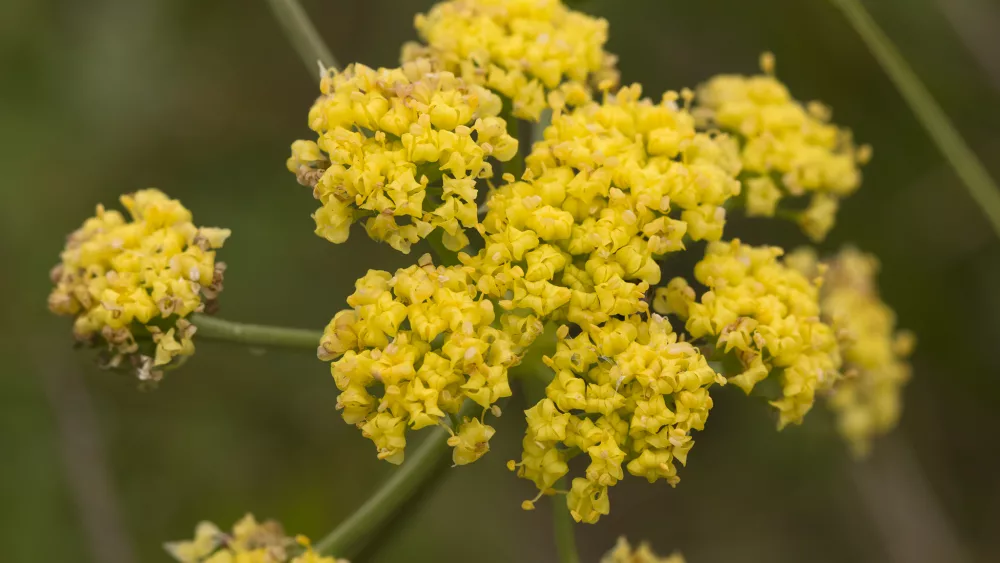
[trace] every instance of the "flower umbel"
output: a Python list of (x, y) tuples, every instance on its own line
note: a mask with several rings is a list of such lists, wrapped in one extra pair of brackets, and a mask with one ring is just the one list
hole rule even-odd
[(640, 544), (638, 548), (633, 548), (629, 543), (625, 537), (620, 537), (617, 542), (615, 547), (602, 558), (600, 563), (685, 563), (683, 556), (678, 553), (676, 553), (668, 557), (659, 557), (651, 549), (648, 544), (644, 543)]
[[(449, 414), (457, 415), (467, 398), (488, 411), (499, 399), (512, 395), (506, 371), (520, 361), (522, 351), (542, 331), (541, 322), (530, 317), (512, 325), (499, 318), (499, 328), (494, 326), (496, 316), (493, 303), (480, 294), (462, 267), (435, 267), (427, 254), (416, 265), (391, 273), (372, 270), (356, 284), (356, 292), (346, 300), (354, 308), (339, 312), (326, 328), (319, 350), (320, 359), (333, 360), (332, 373), (340, 392), (337, 406), (346, 422), (357, 425), (378, 447), (378, 457), (399, 465), (403, 461), (407, 427), (417, 429), (444, 423)], [(473, 461), (486, 452), (493, 429), (479, 420), (463, 422), (450, 443), (455, 449), (454, 461), (460, 465)]]
[(797, 209), (781, 208), (793, 213), (804, 232), (815, 241), (822, 241), (833, 224), (840, 199), (853, 193), (861, 184), (859, 165), (867, 162), (872, 154), (869, 146), (855, 147), (850, 131), (829, 123), (831, 110), (817, 101), (803, 105), (792, 98), (787, 89), (774, 75), (774, 58), (767, 52), (762, 58), (763, 76), (722, 75), (715, 77), (698, 89), (696, 113), (708, 127), (716, 127), (741, 139), (746, 212), (752, 216), (773, 217), (778, 212), (782, 199), (810, 195), (808, 204)]
[(752, 247), (735, 241), (709, 243), (705, 258), (695, 266), (695, 278), (709, 288), (697, 301), (693, 289), (681, 278), (674, 278), (666, 288), (659, 288), (655, 305), (660, 312), (673, 313), (686, 320), (687, 331), (693, 338), (710, 337), (715, 340), (716, 353), (737, 359), (741, 371), (728, 379), (749, 394), (756, 385), (773, 374), (778, 375), (783, 394), (770, 403), (779, 410), (779, 429), (790, 423), (799, 423), (812, 406), (817, 392), (830, 389), (840, 376), (841, 359), (833, 329), (820, 319), (818, 284), (780, 261), (782, 249), (774, 247)]
[(821, 315), (837, 332), (844, 360), (844, 378), (836, 384), (829, 398), (829, 406), (837, 415), (838, 428), (856, 455), (865, 455), (870, 449), (872, 440), (895, 427), (900, 415), (902, 389), (910, 377), (911, 368), (906, 359), (912, 351), (915, 339), (911, 332), (897, 330), (895, 314), (880, 298), (877, 283), (878, 260), (853, 248), (846, 248), (830, 259), (819, 265), (811, 248), (793, 252), (796, 265), (808, 275), (822, 275), (824, 280), (821, 293)]
[(294, 142), (287, 166), (301, 184), (310, 187), (322, 206), (314, 215), (317, 234), (337, 244), (347, 240), (351, 224), (364, 218), (368, 235), (408, 254), (410, 246), (440, 227), (445, 246), (455, 251), (464, 248), (469, 241), (465, 231), (477, 224), (477, 180), (492, 178), (491, 158), (507, 162), (517, 151), (519, 142), (508, 134), (505, 121), (498, 116), (503, 106), (499, 97), (481, 86), (469, 84), (449, 72), (434, 70), (428, 60), (420, 59), (392, 69), (373, 69), (357, 63), (340, 72), (330, 71), (321, 84), (322, 94), (309, 112), (309, 127), (319, 135), (317, 141), (301, 140)]
[(180, 563), (348, 563), (347, 561), (321, 556), (312, 549), (308, 539), (303, 536), (291, 537), (286, 536), (281, 525), (272, 519), (259, 524), (252, 514), (247, 514), (233, 526), (232, 531), (228, 533), (221, 531), (215, 524), (206, 521), (199, 523), (195, 530), (195, 537), (191, 540), (165, 543), (164, 547), (170, 555)]
[(616, 57), (603, 51), (608, 34), (608, 21), (568, 9), (560, 0), (447, 0), (434, 5), (428, 13), (416, 16), (415, 27), (427, 46), (411, 42), (404, 46), (403, 60), (429, 56), (469, 82), (483, 85), (511, 100), (513, 116), (538, 122), (543, 110), (550, 105), (546, 97), (553, 92), (559, 99), (584, 100), (591, 84), (611, 87), (617, 83)]
[(160, 380), (163, 368), (194, 352), (192, 337), (196, 328), (185, 319), (190, 313), (203, 311), (214, 302), (222, 288), (225, 263), (215, 261), (215, 250), (221, 247), (231, 232), (227, 229), (195, 227), (191, 214), (180, 202), (153, 188), (120, 197), (132, 220), (121, 213), (98, 205), (96, 214), (69, 236), (59, 264), (52, 271), (51, 277), (55, 286), (48, 299), (49, 309), (58, 314), (76, 317), (72, 333), (79, 342), (105, 347), (107, 368), (129, 367), (144, 381)]
[(685, 463), (693, 442), (690, 432), (703, 429), (713, 403), (707, 388), (725, 381), (712, 370), (697, 348), (679, 340), (666, 319), (655, 314), (644, 320), (638, 314), (623, 320), (615, 319), (569, 338), (569, 326), (560, 328), (556, 354), (545, 362), (556, 374), (546, 389), (546, 397), (526, 412), (528, 424), (521, 463), (515, 465), (519, 476), (534, 481), (541, 494), (552, 494), (556, 481), (568, 472), (568, 459), (583, 452), (591, 458), (584, 477), (574, 478), (566, 502), (575, 521), (592, 523), (609, 512), (608, 489), (624, 477), (623, 467), (633, 475), (646, 478), (650, 483), (663, 479), (675, 486), (679, 481), (675, 462)]

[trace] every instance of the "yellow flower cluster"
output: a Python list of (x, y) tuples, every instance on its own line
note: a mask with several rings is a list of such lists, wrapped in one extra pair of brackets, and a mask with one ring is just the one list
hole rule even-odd
[(796, 265), (809, 275), (823, 275), (824, 281), (821, 294), (821, 310), (823, 318), (835, 329), (841, 342), (845, 377), (837, 383), (829, 399), (829, 405), (838, 416), (838, 428), (856, 455), (864, 455), (869, 451), (873, 438), (892, 430), (900, 417), (902, 388), (910, 377), (910, 367), (906, 360), (914, 345), (913, 335), (906, 331), (897, 331), (895, 314), (880, 298), (877, 285), (878, 262), (876, 257), (848, 247), (823, 264), (818, 264), (811, 248), (794, 252)]
[[(680, 341), (665, 318), (654, 314), (645, 319), (637, 315), (622, 319), (613, 319), (601, 327), (594, 326), (570, 338), (568, 325), (560, 327), (556, 353), (544, 361), (556, 374), (546, 389), (546, 397), (526, 412), (528, 426), (521, 463), (508, 463), (520, 476), (534, 481), (541, 494), (553, 494), (555, 482), (568, 472), (567, 460), (584, 452), (591, 458), (584, 477), (574, 478), (566, 500), (572, 517), (579, 522), (593, 523), (609, 512), (608, 489), (624, 477), (623, 469), (652, 483), (662, 478), (672, 485), (679, 483), (675, 461), (684, 465), (693, 443), (691, 431), (703, 429), (713, 403), (707, 388), (725, 381), (710, 368), (704, 356), (692, 344)], [(524, 508), (531, 508), (534, 501), (527, 501)]]
[(195, 530), (195, 537), (191, 540), (166, 543), (164, 547), (173, 558), (181, 563), (349, 563), (345, 560), (321, 556), (312, 549), (307, 538), (300, 536), (293, 538), (286, 536), (280, 524), (274, 521), (259, 523), (251, 514), (247, 514), (233, 526), (231, 533), (222, 532), (215, 524), (205, 521), (198, 524)]
[(779, 429), (790, 423), (799, 423), (813, 405), (816, 393), (830, 388), (840, 376), (841, 358), (834, 330), (820, 319), (819, 284), (778, 260), (782, 253), (781, 248), (748, 246), (736, 241), (709, 243), (705, 258), (695, 266), (695, 279), (709, 288), (697, 301), (694, 291), (683, 278), (674, 278), (667, 287), (658, 289), (654, 306), (660, 312), (673, 313), (686, 320), (686, 329), (693, 338), (716, 337), (716, 352), (738, 360), (740, 373), (728, 379), (749, 394), (755, 386), (773, 373), (779, 376), (783, 396), (770, 402), (779, 412)]
[[(321, 359), (333, 361), (331, 371), (340, 391), (337, 406), (346, 422), (360, 426), (362, 433), (376, 444), (379, 458), (397, 464), (403, 461), (407, 430), (442, 424), (449, 414), (458, 414), (467, 398), (488, 410), (500, 399), (511, 395), (507, 371), (520, 361), (520, 354), (542, 331), (541, 322), (533, 318), (499, 319), (500, 329), (492, 326), (496, 318), (493, 303), (481, 295), (462, 267), (435, 267), (427, 254), (414, 266), (398, 270), (394, 273), (372, 270), (356, 283), (356, 291), (346, 301), (353, 308), (339, 312), (327, 326), (318, 352)], [(493, 429), (476, 418), (462, 420), (449, 443), (454, 449), (454, 463), (460, 465), (474, 461), (488, 451)]]
[[(486, 244), (476, 256), (459, 255), (480, 291), (517, 316), (571, 323), (584, 332), (571, 341), (562, 341), (575, 359), (558, 369), (562, 351), (549, 364), (558, 372), (548, 397), (528, 411), (529, 427), (519, 474), (534, 481), (543, 494), (566, 472), (565, 462), (571, 448), (618, 460), (617, 471), (609, 465), (602, 474), (595, 464), (590, 477), (575, 479), (568, 501), (577, 520), (592, 522), (607, 511), (607, 487), (614, 484), (625, 460), (631, 472), (655, 480), (662, 477), (676, 483), (675, 458), (683, 461), (690, 446), (689, 430), (701, 428), (710, 403), (707, 392), (694, 389), (715, 381), (715, 375), (693, 347), (679, 342), (664, 319), (642, 320), (648, 308), (644, 293), (662, 277), (656, 258), (683, 249), (685, 238), (718, 240), (725, 221), (724, 202), (739, 193), (738, 158), (733, 142), (695, 132), (693, 116), (677, 105), (678, 94), (669, 92), (658, 104), (643, 98), (637, 85), (606, 95), (604, 103), (588, 102), (566, 113), (558, 111), (527, 159), (528, 170), (520, 182), (506, 175), (506, 184), (491, 195), (481, 229)], [(600, 357), (628, 365), (636, 374), (648, 365), (698, 373), (681, 386), (653, 385), (660, 397), (646, 396), (663, 421), (650, 424), (650, 437), (628, 428), (636, 407), (633, 394), (651, 393), (645, 383), (623, 387)], [(566, 435), (569, 419), (594, 428), (595, 420), (606, 427), (599, 434)], [(679, 413), (669, 413), (665, 396), (683, 392), (684, 404)], [(573, 393), (585, 393), (566, 402), (557, 394), (562, 384), (572, 385)], [(559, 432), (546, 429), (553, 418)], [(624, 379), (630, 383), (635, 375), (630, 370)], [(571, 326), (565, 325), (561, 333), (564, 338)]]
[(321, 95), (309, 111), (309, 127), (319, 135), (317, 141), (301, 140), (294, 142), (287, 166), (302, 184), (310, 187), (322, 206), (314, 215), (317, 234), (337, 244), (347, 240), (351, 224), (364, 217), (368, 235), (406, 253), (411, 245), (440, 227), (445, 246), (455, 251), (465, 247), (469, 240), (464, 230), (477, 224), (477, 179), (493, 177), (491, 158), (507, 162), (517, 151), (519, 142), (508, 134), (506, 122), (498, 116), (503, 106), (500, 98), (487, 89), (464, 81), (449, 72), (436, 72), (428, 60), (420, 59), (392, 69), (373, 69), (357, 63), (340, 72), (332, 72), (321, 80)]
[(643, 98), (637, 84), (606, 96), (603, 103), (590, 102), (567, 113), (558, 112), (526, 160), (529, 168), (520, 182), (505, 174), (506, 184), (491, 194), (481, 229), (486, 245), (476, 256), (459, 255), (464, 264), (475, 270), (478, 288), (509, 310), (523, 309), (550, 320), (567, 320), (583, 328), (646, 310), (643, 294), (662, 277), (656, 258), (684, 249), (685, 237), (695, 240), (718, 240), (725, 222), (724, 202), (739, 193), (737, 149), (727, 138), (695, 133), (692, 115), (677, 106), (675, 93), (668, 93), (658, 104)]
[[(162, 377), (162, 368), (182, 356), (190, 356), (194, 351), (192, 337), (196, 328), (184, 318), (192, 313), (202, 311), (221, 292), (225, 263), (215, 261), (215, 250), (221, 247), (231, 231), (225, 229), (197, 227), (192, 223), (192, 215), (181, 203), (152, 188), (120, 197), (132, 220), (119, 212), (97, 205), (96, 216), (86, 220), (82, 227), (69, 236), (59, 264), (52, 270), (51, 277), (55, 286), (47, 300), (53, 313), (76, 317), (72, 333), (78, 341), (96, 345), (102, 341), (108, 350), (107, 367), (132, 367), (141, 379), (155, 381)], [(150, 339), (155, 346), (144, 346)]]
[(608, 21), (568, 9), (560, 0), (446, 0), (435, 5), (428, 13), (416, 16), (415, 27), (427, 45), (410, 43), (403, 47), (403, 60), (429, 56), (469, 82), (483, 85), (511, 100), (513, 116), (537, 122), (548, 103), (547, 94), (565, 97), (565, 92), (572, 92), (572, 96), (586, 95), (590, 83), (610, 87), (617, 83), (616, 58), (603, 50), (608, 34)]
[(677, 553), (670, 556), (661, 558), (652, 551), (648, 544), (644, 543), (637, 548), (633, 549), (625, 537), (620, 537), (614, 549), (609, 552), (601, 559), (601, 563), (685, 563), (683, 556)]
[(744, 203), (748, 216), (774, 217), (783, 197), (812, 195), (805, 209), (793, 212), (804, 232), (815, 241), (823, 240), (833, 225), (840, 199), (853, 193), (861, 184), (860, 166), (872, 156), (870, 146), (855, 147), (850, 131), (829, 123), (831, 111), (816, 101), (803, 106), (792, 98), (787, 89), (773, 74), (773, 57), (766, 53), (762, 58), (763, 76), (722, 75), (715, 77), (698, 89), (696, 113), (710, 126), (735, 134), (742, 140), (743, 178), (746, 190)]

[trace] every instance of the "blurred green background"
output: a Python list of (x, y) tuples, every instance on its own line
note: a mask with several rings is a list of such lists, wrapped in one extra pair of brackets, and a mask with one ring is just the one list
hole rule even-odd
[[(348, 245), (332, 245), (312, 234), (313, 198), (283, 169), (289, 143), (307, 133), (304, 116), (317, 91), (262, 1), (126, 0), (6, 0), (0, 4), (0, 250), (3, 332), (0, 345), (0, 560), (14, 562), (64, 561), (123, 563), (167, 561), (161, 541), (187, 537), (200, 518), (228, 526), (246, 511), (281, 519), (289, 530), (319, 537), (358, 506), (392, 468), (376, 460), (370, 443), (339, 419), (328, 368), (307, 353), (256, 353), (234, 346), (202, 341), (196, 357), (154, 392), (138, 392), (134, 381), (96, 370), (89, 354), (72, 351), (68, 320), (47, 314), (48, 273), (65, 239), (100, 202), (114, 206), (119, 193), (159, 186), (194, 210), (197, 224), (227, 226), (235, 232), (221, 255), (229, 265), (221, 314), (236, 320), (322, 328), (368, 267), (395, 268), (411, 260), (367, 240), (358, 229)], [(777, 53), (779, 74), (801, 99), (822, 99), (876, 151), (862, 190), (845, 204), (827, 249), (851, 242), (883, 258), (882, 293), (920, 340), (901, 427), (864, 464), (851, 461), (821, 408), (805, 424), (777, 434), (766, 406), (741, 398), (735, 389), (723, 392), (677, 489), (629, 478), (612, 491), (612, 515), (577, 532), (584, 561), (595, 562), (619, 534), (650, 540), (659, 551), (683, 550), (689, 562), (1000, 562), (1000, 242), (856, 35), (827, 0), (588, 1), (580, 8), (607, 18), (625, 82), (640, 81), (649, 94), (696, 84), (718, 72), (753, 72), (763, 49)], [(374, 562), (422, 561), (553, 562), (548, 502), (532, 513), (518, 507), (534, 490), (503, 467), (519, 451), (524, 405), (514, 400), (500, 423), (491, 454), (474, 465), (449, 471), (421, 501), (412, 518), (397, 525), (362, 558)], [(992, 0), (873, 0), (866, 3), (997, 178), (1000, 174), (1000, 2)], [(430, 1), (305, 1), (305, 5), (340, 61), (391, 66), (403, 41), (413, 38), (412, 17)], [(803, 240), (792, 226), (744, 221), (735, 233), (750, 241), (796, 245)]]

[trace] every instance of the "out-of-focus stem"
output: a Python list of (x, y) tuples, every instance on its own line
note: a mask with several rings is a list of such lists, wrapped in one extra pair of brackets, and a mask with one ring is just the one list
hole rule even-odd
[(338, 63), (304, 10), (298, 0), (267, 0), (284, 33), (299, 55), (309, 72), (313, 73), (318, 81), (322, 71), (317, 66), (321, 65), (323, 69), (338, 69)]
[[(345, 520), (314, 546), (319, 553), (350, 559), (363, 549), (379, 530), (390, 522), (395, 512), (401, 509), (412, 496), (444, 466), (450, 449), (447, 443), (450, 434), (446, 428), (439, 426), (429, 430), (429, 434), (412, 455), (408, 455), (403, 464), (392, 473), (388, 480)], [(476, 410), (475, 402), (467, 401), (459, 416), (469, 415)]]
[[(558, 559), (559, 563), (580, 563), (576, 545), (574, 530), (574, 523), (563, 495), (556, 495), (552, 497), (552, 502), (554, 533)], [(567, 489), (565, 476), (559, 482), (558, 488), (562, 490)]]
[(1000, 237), (1000, 191), (987, 171), (928, 90), (894, 45), (866, 10), (860, 0), (831, 0), (843, 13), (861, 37), (941, 152), (966, 186), (970, 194), (985, 214), (996, 234)]
[(305, 329), (279, 327), (235, 322), (200, 314), (191, 315), (190, 321), (198, 328), (197, 333), (197, 338), (225, 341), (252, 346), (288, 348), (299, 348), (314, 351), (318, 348), (323, 332)]

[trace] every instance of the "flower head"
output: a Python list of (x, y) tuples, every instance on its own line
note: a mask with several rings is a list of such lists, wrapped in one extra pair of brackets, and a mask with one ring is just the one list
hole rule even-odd
[(164, 367), (194, 352), (192, 338), (196, 328), (185, 319), (192, 313), (203, 311), (221, 292), (225, 263), (215, 261), (215, 250), (221, 247), (231, 232), (227, 229), (195, 227), (191, 213), (179, 202), (152, 188), (120, 197), (131, 218), (98, 204), (96, 214), (69, 236), (59, 264), (52, 271), (53, 289), (48, 298), (49, 309), (57, 314), (75, 317), (73, 333), (77, 341), (106, 347), (108, 367), (131, 366), (142, 380), (159, 380)]
[[(337, 405), (347, 423), (355, 424), (376, 444), (379, 458), (398, 464), (403, 461), (407, 430), (442, 424), (448, 414), (458, 414), (467, 398), (485, 410), (511, 393), (506, 370), (519, 362), (523, 350), (541, 330), (540, 320), (524, 318), (521, 323), (510, 323), (501, 318), (495, 327), (496, 314), (493, 303), (480, 293), (462, 267), (435, 267), (427, 254), (415, 265), (392, 273), (372, 270), (357, 282), (355, 293), (346, 300), (353, 308), (339, 312), (327, 327), (318, 353), (322, 359), (333, 359), (332, 374), (341, 393)], [(470, 463), (486, 452), (493, 429), (477, 420), (463, 424), (452, 442), (456, 464)]]
[(339, 72), (332, 72), (321, 80), (321, 95), (309, 112), (309, 127), (319, 135), (316, 141), (302, 140), (294, 142), (287, 166), (301, 184), (311, 187), (322, 206), (314, 215), (317, 234), (337, 244), (347, 240), (351, 223), (364, 219), (368, 235), (407, 254), (411, 245), (440, 227), (446, 247), (457, 251), (469, 243), (465, 230), (477, 224), (477, 180), (492, 177), (491, 158), (507, 162), (517, 152), (518, 142), (508, 134), (505, 121), (498, 117), (502, 106), (500, 98), (483, 87), (465, 82), (450, 72), (433, 70), (430, 62), (421, 58), (397, 68), (376, 70), (356, 63)]
[(580, 101), (587, 98), (590, 84), (603, 83), (607, 88), (617, 83), (616, 58), (603, 50), (608, 34), (608, 21), (568, 9), (560, 0), (445, 0), (432, 7), (428, 14), (419, 14), (415, 20), (416, 29), (427, 46), (411, 42), (404, 47), (403, 58), (432, 57), (446, 68), (470, 82), (483, 85), (511, 100), (514, 117), (538, 121), (548, 102), (547, 97), (550, 93), (563, 100)]
[(831, 111), (817, 101), (804, 105), (792, 98), (787, 88), (773, 74), (773, 56), (766, 54), (762, 57), (763, 76), (719, 75), (698, 88), (696, 113), (706, 125), (732, 133), (740, 139), (746, 196), (744, 204), (750, 216), (774, 217), (784, 198), (810, 195), (809, 203), (794, 210), (800, 225), (809, 237), (821, 241), (833, 225), (840, 199), (849, 195), (861, 185), (860, 166), (871, 157), (870, 147), (855, 147), (850, 131), (829, 123)]
[(915, 344), (912, 333), (897, 330), (895, 313), (881, 300), (877, 285), (878, 260), (853, 248), (848, 248), (821, 264), (809, 249), (793, 252), (796, 265), (807, 275), (822, 275), (823, 281), (820, 304), (822, 317), (833, 327), (839, 339), (844, 361), (845, 377), (836, 384), (829, 398), (829, 406), (836, 413), (838, 428), (857, 456), (867, 454), (874, 437), (887, 432), (895, 426), (900, 416), (902, 388), (910, 378), (911, 369), (906, 359)]
[(294, 538), (286, 536), (279, 522), (271, 520), (260, 523), (250, 513), (234, 524), (231, 532), (226, 533), (210, 522), (200, 522), (196, 528), (194, 539), (185, 541), (169, 542), (164, 545), (168, 553), (180, 563), (348, 563), (347, 561), (321, 556), (312, 549), (307, 538), (300, 536)]
[(617, 542), (615, 547), (610, 551), (601, 559), (601, 563), (684, 563), (684, 559), (682, 555), (676, 553), (668, 557), (658, 557), (646, 543), (640, 544), (638, 548), (633, 548), (629, 543), (625, 537), (620, 537)]
[(738, 360), (742, 372), (728, 379), (749, 394), (756, 385), (772, 374), (778, 375), (783, 394), (770, 403), (779, 411), (779, 427), (800, 422), (813, 405), (817, 392), (830, 389), (840, 376), (841, 357), (833, 329), (820, 319), (818, 284), (780, 261), (781, 249), (774, 247), (752, 247), (735, 241), (710, 243), (704, 259), (695, 266), (695, 278), (709, 289), (697, 300), (694, 290), (678, 277), (665, 288), (658, 289), (657, 306), (662, 313), (673, 313), (686, 320), (687, 331), (694, 338), (709, 337), (715, 339), (717, 351)]
[(679, 481), (675, 462), (685, 464), (693, 442), (691, 432), (703, 429), (713, 403), (707, 388), (724, 381), (708, 366), (706, 359), (693, 345), (679, 340), (666, 319), (655, 314), (644, 320), (638, 315), (592, 327), (570, 338), (568, 325), (561, 328), (555, 354), (544, 361), (555, 373), (544, 398), (526, 412), (528, 425), (521, 462), (514, 465), (519, 476), (534, 481), (541, 494), (552, 494), (556, 482), (568, 472), (568, 459), (582, 453), (591, 459), (584, 476), (573, 479), (567, 502), (573, 519), (593, 523), (609, 511), (608, 489), (622, 479), (625, 471), (653, 482), (662, 479), (675, 486)]
[(684, 248), (686, 237), (695, 240), (718, 240), (725, 220), (724, 202), (739, 193), (738, 160), (734, 145), (725, 138), (696, 133), (692, 116), (676, 104), (678, 94), (668, 92), (658, 104), (642, 97), (638, 85), (607, 95), (602, 103), (592, 102), (565, 113), (558, 111), (527, 159), (528, 170), (520, 181), (506, 174), (506, 184), (491, 194), (481, 230), (486, 245), (476, 256), (460, 255), (461, 261), (475, 273), (479, 288), (509, 310), (527, 310), (540, 317), (569, 321), (582, 328), (645, 311), (644, 293), (662, 277), (656, 259)]

